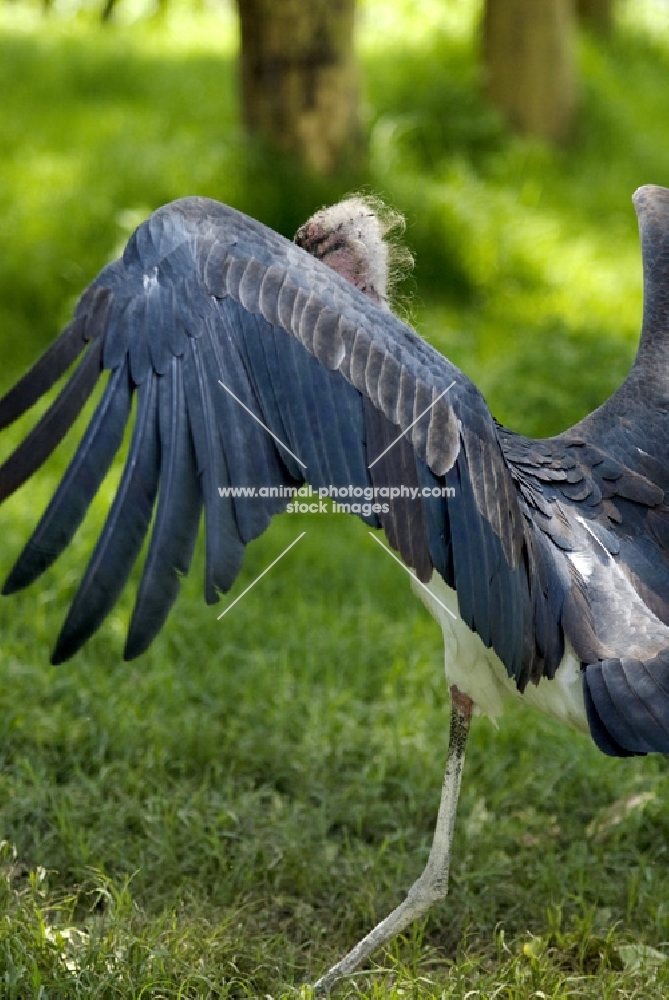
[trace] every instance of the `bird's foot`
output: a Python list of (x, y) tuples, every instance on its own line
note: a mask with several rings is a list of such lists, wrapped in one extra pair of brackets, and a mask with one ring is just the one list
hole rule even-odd
[(350, 951), (323, 976), (313, 986), (315, 997), (327, 996), (338, 981), (354, 972), (368, 958), (378, 949), (392, 940), (406, 928), (410, 923), (424, 915), (434, 903), (444, 898), (447, 893), (448, 877), (443, 868), (435, 872), (429, 864), (420, 877), (411, 887), (404, 901), (383, 920), (378, 924)]

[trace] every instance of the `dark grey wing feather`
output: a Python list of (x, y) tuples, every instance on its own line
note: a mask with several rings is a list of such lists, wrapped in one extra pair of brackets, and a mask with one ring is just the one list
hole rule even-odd
[[(306, 477), (313, 487), (326, 485), (345, 486), (351, 483), (369, 484), (365, 458), (361, 395), (336, 373), (325, 368), (287, 332), (270, 324), (260, 315), (251, 316), (228, 296), (220, 308), (222, 319), (231, 337), (243, 327), (244, 337), (236, 336), (244, 366), (259, 410), (265, 416), (265, 421), (282, 443), (274, 445), (274, 450), (289, 473), (283, 483), (302, 482)], [(368, 521), (378, 527), (375, 517)]]
[(219, 591), (226, 591), (232, 586), (241, 566), (244, 548), (235, 520), (233, 498), (219, 496), (219, 489), (234, 485), (229, 478), (218, 427), (214, 414), (213, 393), (222, 391), (203, 363), (200, 339), (190, 338), (183, 360), (185, 397), (189, 422), (194, 444), (198, 476), (201, 486), (205, 512), (206, 545), (205, 584), (205, 599), (209, 604), (217, 602)]
[[(289, 438), (294, 437), (290, 415), (290, 404), (293, 398), (293, 392), (286, 373), (286, 356), (290, 346), (290, 338), (286, 335), (280, 344), (276, 336), (267, 337), (267, 324), (261, 315), (245, 314), (242, 305), (229, 298), (227, 308), (222, 314), (227, 336), (234, 336), (234, 331), (244, 326), (246, 334), (240, 347), (258, 405), (280, 442), (287, 444)], [(294, 481), (301, 482), (303, 470), (298, 461), (283, 445), (279, 445), (280, 459)]]
[(669, 753), (669, 713), (666, 706), (669, 701), (669, 648), (647, 662), (626, 657), (607, 660), (587, 666), (584, 677), (584, 687), (589, 718), (595, 740), (604, 752), (614, 755), (644, 754), (655, 751)]
[[(373, 487), (390, 489), (403, 486), (408, 490), (421, 488), (419, 471), (412, 446), (405, 434), (398, 439), (398, 426), (392, 423), (364, 397), (364, 407), (367, 450), (372, 459), (370, 468)], [(415, 571), (417, 578), (422, 582), (429, 582), (434, 568), (430, 553), (428, 516), (425, 504), (407, 496), (400, 496), (387, 506), (391, 509), (379, 513), (379, 520), (391, 546), (401, 553), (405, 564)], [(439, 489), (438, 481), (434, 477), (433, 484)], [(437, 512), (437, 525), (441, 518)], [(443, 506), (440, 502), (440, 513)]]
[(137, 414), (130, 447), (121, 480), (103, 529), (57, 641), (52, 659), (53, 663), (60, 663), (72, 656), (96, 630), (113, 607), (128, 577), (141, 548), (150, 522), (158, 484), (159, 464), (159, 448), (157, 406), (157, 380), (152, 378), (144, 381), (138, 388)]
[[(271, 461), (274, 451), (272, 440), (264, 429), (246, 413), (257, 411), (257, 405), (233, 341), (219, 340), (218, 316), (204, 319), (205, 332), (198, 342), (204, 367), (215, 379), (210, 397), (211, 413), (218, 427), (220, 444), (226, 467), (226, 481), (238, 487), (252, 487), (259, 483), (274, 481), (279, 473), (275, 463)], [(262, 497), (233, 498), (235, 521), (240, 540), (245, 545), (258, 536), (267, 528), (270, 519)], [(225, 382), (226, 390), (219, 384), (219, 380)]]
[(50, 346), (32, 367), (0, 401), (0, 431), (26, 412), (44, 395), (50, 390), (90, 342), (101, 336), (107, 325), (112, 299), (109, 289), (93, 284), (82, 296), (78, 304), (74, 319)]
[(162, 626), (178, 594), (180, 579), (189, 570), (197, 535), (202, 505), (202, 496), (197, 474), (194, 449), (187, 415), (182, 365), (173, 356), (168, 370), (158, 384), (158, 410), (160, 445), (160, 487), (154, 527), (129, 628), (124, 657), (131, 660), (146, 650)]
[(128, 351), (131, 377), (135, 385), (139, 386), (153, 372), (151, 354), (149, 347), (149, 339), (154, 319), (153, 314), (150, 310), (149, 296), (135, 297), (129, 304), (124, 317), (129, 333), (129, 346)]
[(3, 398), (0, 405), (0, 430), (4, 429), (30, 409), (42, 396), (46, 394), (82, 352), (87, 344), (84, 335), (85, 322), (75, 319), (56, 339), (26, 374), (12, 388)]
[[(102, 340), (97, 340), (90, 347), (73, 375), (63, 388), (57, 398), (30, 433), (4, 463), (0, 472), (0, 503), (24, 484), (49, 457), (73, 425), (94, 389), (100, 375)], [(0, 410), (4, 407), (0, 402)], [(25, 409), (32, 404), (28, 403)]]
[(107, 472), (122, 442), (125, 428), (131, 411), (132, 393), (127, 364), (122, 363), (110, 376), (101, 399), (72, 460), (48, 507), (4, 584), (2, 594), (10, 594), (29, 585), (50, 566), (68, 545), (82, 521)]

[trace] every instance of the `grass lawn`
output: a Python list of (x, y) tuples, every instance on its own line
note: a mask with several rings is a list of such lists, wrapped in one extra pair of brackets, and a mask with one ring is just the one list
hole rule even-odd
[[(166, 627), (147, 654), (129, 665), (120, 660), (132, 589), (92, 641), (68, 665), (49, 667), (48, 657), (119, 476), (118, 465), (72, 545), (51, 571), (21, 596), (0, 600), (0, 998), (4, 999), (308, 997), (301, 984), (319, 975), (395, 904), (422, 869), (430, 844), (446, 752), (448, 706), (439, 629), (409, 592), (404, 574), (352, 518), (284, 515), (250, 549), (231, 601), (304, 529), (307, 536), (220, 623), (202, 600), (202, 550)], [(480, 98), (474, 39), (476, 4), (463, 0), (364, 0), (359, 33), (371, 154), (361, 175), (326, 184), (298, 177), (247, 145), (237, 122), (233, 24), (229, 12), (204, 9), (195, 20), (177, 6), (163, 22), (142, 20), (99, 30), (89, 15), (43, 17), (25, 4), (0, 7), (0, 390), (9, 385), (64, 324), (78, 294), (152, 207), (193, 192), (226, 200), (290, 234), (317, 205), (359, 184), (378, 191), (408, 215), (408, 240), (417, 256), (411, 311), (416, 326), (480, 384), (498, 419), (537, 436), (561, 430), (600, 402), (623, 378), (634, 354), (641, 311), (641, 271), (631, 194), (642, 182), (668, 183), (669, 10), (663, 4), (628, 0), (610, 44), (580, 38), (581, 106), (578, 132), (568, 150), (512, 138)], [(509, 708), (498, 731), (482, 718), (473, 724), (459, 812), (449, 898), (339, 992), (363, 998), (665, 998), (669, 990), (669, 783), (665, 759), (608, 760), (586, 739), (519, 707)], [(7, 503), (1, 514), (0, 568), (8, 571), (73, 451), (75, 433), (36, 481)], [(4, 456), (32, 420), (5, 433)]]

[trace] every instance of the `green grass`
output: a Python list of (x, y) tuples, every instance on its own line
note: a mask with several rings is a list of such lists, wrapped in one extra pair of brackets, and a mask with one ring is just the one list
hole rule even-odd
[[(250, 549), (232, 600), (300, 533), (308, 535), (222, 622), (202, 601), (201, 551), (168, 623), (148, 654), (130, 665), (119, 661), (132, 594), (71, 664), (50, 668), (48, 655), (113, 491), (112, 476), (69, 552), (27, 593), (0, 602), (0, 997), (9, 999), (290, 997), (323, 971), (394, 905), (425, 863), (434, 822), (446, 749), (448, 709), (438, 628), (409, 594), (403, 572), (379, 552), (361, 524), (343, 518), (282, 516)], [(496, 417), (529, 434), (554, 433), (600, 402), (622, 378), (636, 349), (642, 278), (630, 194), (645, 181), (669, 184), (666, 96), (669, 79), (669, 24), (655, 21), (650, 32), (626, 4), (617, 35), (608, 47), (581, 38), (582, 107), (578, 134), (568, 149), (557, 151), (511, 137), (480, 96), (474, 42), (476, 5), (459, 0), (367, 1), (360, 33), (370, 137), (370, 160), (360, 175), (324, 184), (268, 160), (244, 140), (236, 114), (234, 27), (229, 17), (203, 12), (195, 21), (176, 8), (167, 20), (97, 30), (88, 14), (44, 21), (24, 5), (0, 7), (0, 325), (4, 389), (65, 322), (78, 293), (152, 207), (192, 192), (227, 200), (290, 234), (315, 206), (358, 183), (379, 191), (407, 214), (409, 242), (417, 253), (413, 313), (418, 327), (483, 387)], [(459, 813), (449, 898), (340, 992), (360, 998), (663, 998), (669, 989), (669, 856), (669, 780), (664, 759), (607, 760), (588, 741), (519, 707), (509, 707), (498, 731), (482, 718), (473, 725)], [(0, 563), (8, 570), (73, 450), (68, 441), (37, 480), (4, 506)], [(5, 454), (30, 421), (6, 434)]]

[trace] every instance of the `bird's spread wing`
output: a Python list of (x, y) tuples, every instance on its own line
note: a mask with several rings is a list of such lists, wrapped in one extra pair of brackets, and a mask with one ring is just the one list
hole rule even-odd
[[(154, 518), (148, 552), (129, 630), (126, 657), (144, 651), (164, 621), (190, 561), (202, 509), (206, 527), (206, 598), (212, 602), (236, 580), (246, 543), (259, 535), (288, 500), (275, 496), (220, 496), (226, 487), (292, 487), (306, 480), (314, 487), (377, 488), (376, 502), (390, 510), (360, 515), (373, 527), (384, 526), (391, 542), (423, 581), (435, 569), (457, 589), (463, 618), (497, 652), (519, 684), (555, 670), (563, 653), (559, 611), (565, 582), (553, 579), (550, 564), (531, 572), (540, 554), (500, 447), (496, 427), (479, 392), (465, 376), (399, 320), (299, 248), (236, 211), (204, 199), (185, 199), (160, 209), (135, 232), (121, 260), (107, 267), (81, 298), (72, 325), (0, 404), (0, 418), (6, 426), (45, 393), (84, 347), (84, 356), (55, 403), (0, 471), (0, 499), (7, 496), (36, 471), (70, 427), (104, 369), (109, 372), (103, 394), (71, 464), (46, 511), (5, 583), (5, 593), (27, 586), (56, 559), (73, 536), (118, 450), (136, 393), (136, 413), (129, 452), (117, 494), (55, 648), (54, 660), (69, 658), (95, 631), (118, 597)], [(422, 493), (419, 500), (385, 496), (392, 486)]]
[[(584, 663), (591, 727), (598, 744), (610, 752), (641, 752), (669, 745), (669, 694), (662, 703), (658, 729), (643, 737), (643, 710), (624, 733), (593, 694), (598, 676), (624, 670), (627, 652), (652, 673), (667, 647), (665, 567), (652, 575), (654, 545), (666, 553), (664, 484), (588, 433), (533, 443), (498, 428), (476, 386), (412, 330), (298, 247), (230, 208), (193, 197), (163, 207), (138, 228), (120, 260), (106, 267), (81, 298), (72, 324), (0, 404), (0, 427), (32, 407), (84, 349), (84, 356), (51, 408), (0, 470), (0, 500), (34, 474), (71, 426), (104, 370), (109, 372), (100, 401), (63, 481), (4, 585), (7, 593), (33, 582), (69, 543), (112, 462), (137, 396), (131, 444), (118, 491), (54, 651), (55, 662), (68, 658), (92, 635), (116, 601), (154, 519), (124, 655), (131, 658), (147, 648), (167, 616), (190, 562), (202, 509), (206, 528), (206, 599), (212, 602), (236, 580), (245, 547), (287, 503), (276, 488), (308, 482), (314, 487), (372, 489), (388, 509), (361, 515), (371, 527), (380, 527), (422, 581), (435, 569), (457, 591), (461, 616), (498, 655), (519, 687), (554, 673), (563, 657), (565, 633)], [(616, 627), (607, 632), (615, 602), (606, 591), (612, 566), (626, 587)], [(382, 492), (399, 486), (420, 493), (420, 500), (391, 499)], [(255, 496), (224, 495), (227, 487), (256, 489)], [(656, 602), (650, 628), (643, 586)], [(632, 551), (646, 568), (632, 580)], [(650, 523), (653, 543), (638, 539)]]

